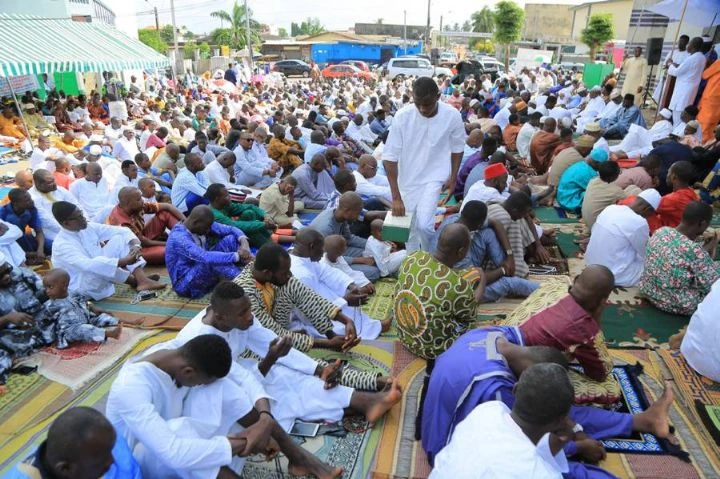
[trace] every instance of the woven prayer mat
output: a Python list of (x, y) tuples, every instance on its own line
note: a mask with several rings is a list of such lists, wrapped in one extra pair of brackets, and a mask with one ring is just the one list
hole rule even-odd
[(165, 289), (156, 291), (157, 296), (152, 299), (133, 304), (138, 292), (126, 284), (115, 285), (116, 294), (96, 303), (99, 307), (119, 318), (122, 322), (135, 327), (147, 329), (156, 329), (179, 330), (191, 319), (209, 303), (209, 295), (195, 299), (180, 297), (174, 292), (170, 284), (170, 280), (165, 269), (156, 267), (147, 269), (149, 274), (157, 273), (161, 275), (160, 281), (169, 285)]
[(720, 447), (717, 441), (720, 436), (720, 428), (718, 428), (718, 416), (720, 405), (720, 384), (700, 375), (691, 368), (680, 351), (662, 350), (657, 352), (663, 366), (667, 368), (668, 375), (674, 380), (676, 387), (679, 391), (678, 401), (682, 403), (694, 413), (699, 426), (707, 437), (708, 448), (712, 446), (716, 454), (720, 455)]
[[(404, 392), (403, 401), (390, 411), (383, 427), (375, 463), (372, 470), (372, 479), (426, 479), (431, 469), (419, 442), (415, 441), (415, 421), (425, 369), (425, 361), (414, 356), (398, 342), (396, 342), (392, 374), (397, 377)], [(688, 415), (691, 411), (678, 401), (671, 409), (671, 419), (682, 447), (690, 454), (691, 464), (671, 455), (609, 452), (607, 458), (600, 466), (621, 478), (685, 479), (719, 477), (720, 467), (717, 454), (709, 450), (697, 427), (695, 418)], [(645, 394), (651, 403), (662, 393), (661, 372), (656, 361), (652, 361), (649, 357), (654, 352), (641, 350), (612, 350), (611, 354), (617, 366), (627, 366), (640, 362), (645, 372), (638, 378)]]
[[(123, 363), (128, 359), (156, 344), (173, 338), (176, 333), (157, 331), (142, 334), (149, 334), (128, 351), (117, 357), (111, 365), (100, 371), (78, 390), (74, 392), (69, 388), (57, 382), (51, 381), (36, 373), (26, 376), (10, 375), (7, 385), (7, 392), (0, 396), (0, 477), (4, 476), (13, 465), (29, 456), (45, 438), (49, 425), (59, 413), (70, 407), (87, 406), (104, 411), (106, 398), (111, 385)], [(83, 360), (89, 362), (97, 359), (87, 354)]]
[(671, 368), (666, 359), (668, 352), (663, 350), (654, 351), (648, 350), (610, 350), (615, 364), (634, 364), (638, 362), (643, 366), (644, 372), (639, 378), (648, 399), (652, 403), (662, 392), (664, 379), (673, 378), (671, 384), (675, 392), (676, 399), (670, 411), (671, 424), (675, 427), (675, 435), (679, 439), (681, 448), (689, 453), (690, 464), (676, 457), (666, 455), (660, 456), (644, 454), (608, 454), (608, 460), (600, 465), (621, 478), (627, 477), (668, 479), (673, 478), (711, 478), (720, 477), (720, 450), (706, 433), (697, 416), (692, 400), (688, 401), (687, 391), (693, 387), (686, 377), (669, 373)]
[(301, 223), (306, 226), (310, 224), (320, 213), (323, 210), (306, 210), (297, 215)]
[[(383, 427), (383, 421), (379, 421), (373, 429), (367, 429), (368, 424), (362, 417), (352, 417), (343, 419), (343, 424), (348, 431), (346, 437), (339, 437), (320, 435), (314, 438), (294, 438), (301, 446), (323, 461), (336, 467), (343, 467), (345, 471), (343, 477), (349, 479), (367, 479), (376, 452), (381, 431)], [(349, 365), (365, 371), (388, 375), (393, 361), (392, 343), (385, 341), (364, 341), (349, 353), (344, 354), (326, 350), (311, 350), (310, 355), (315, 358), (329, 360), (340, 359), (347, 360)], [(267, 462), (259, 458), (250, 458), (246, 463), (242, 474), (244, 479), (291, 478), (287, 471), (287, 459), (280, 454), (275, 460)]]
[(579, 219), (577, 214), (570, 213), (559, 207), (534, 207), (535, 217), (543, 224), (577, 223)]
[(152, 331), (145, 331), (140, 329), (124, 328), (121, 337), (117, 340), (109, 339), (104, 343), (76, 343), (65, 349), (60, 349), (53, 347), (44, 348), (32, 357), (31, 361), (37, 362), (39, 374), (52, 381), (65, 385), (73, 390), (77, 390), (103, 371), (113, 366), (118, 357), (123, 357), (137, 345), (142, 340), (152, 335)]
[(415, 441), (415, 424), (426, 365), (425, 360), (416, 357), (399, 342), (395, 340), (394, 345), (393, 363), (391, 375), (395, 377), (403, 391), (403, 400), (391, 409), (386, 417), (371, 474), (372, 479), (420, 479), (427, 478), (431, 470), (424, 451), (419, 441)]

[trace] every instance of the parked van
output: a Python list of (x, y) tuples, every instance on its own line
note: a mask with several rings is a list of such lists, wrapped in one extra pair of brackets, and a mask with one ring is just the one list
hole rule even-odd
[(434, 69), (430, 61), (421, 57), (401, 57), (390, 59), (387, 65), (387, 73), (391, 80), (400, 75), (423, 77), (431, 77), (435, 74)]

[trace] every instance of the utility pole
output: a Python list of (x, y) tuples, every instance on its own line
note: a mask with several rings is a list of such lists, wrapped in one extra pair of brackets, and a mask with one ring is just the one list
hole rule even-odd
[(175, 15), (175, 7), (174, 0), (170, 0), (171, 12), (171, 18), (173, 30), (174, 56), (173, 54), (173, 73), (176, 77), (176, 72), (178, 53), (178, 48), (177, 31)]
[(431, 18), (430, 14), (431, 8), (431, 0), (428, 0), (427, 20), (425, 36), (425, 48), (427, 52), (429, 52), (430, 44), (430, 26)]
[(251, 42), (250, 21), (250, 13), (248, 8), (248, 4), (247, 0), (244, 0), (245, 11), (246, 29), (246, 44), (249, 56), (249, 60), (251, 75), (254, 73), (253, 51)]
[(407, 25), (406, 10), (404, 10), (404, 21), (403, 36), (404, 54), (407, 55)]
[[(439, 35), (442, 31), (443, 33), (443, 15), (441, 15), (440, 20), (439, 31)], [(443, 35), (442, 37), (438, 37), (438, 44), (439, 46), (443, 44), (444, 44), (445, 38)]]
[(154, 7), (153, 10), (154, 10), (154, 14), (155, 20), (156, 30), (159, 34), (159, 24), (158, 11), (157, 7)]

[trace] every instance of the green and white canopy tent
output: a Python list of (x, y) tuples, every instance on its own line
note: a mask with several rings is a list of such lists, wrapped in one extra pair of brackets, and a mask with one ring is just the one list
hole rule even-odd
[(111, 27), (96, 23), (76, 22), (69, 19), (51, 19), (33, 16), (4, 14), (0, 13), (0, 77), (11, 77), (25, 75), (49, 74), (57, 72), (116, 71), (136, 69), (150, 69), (170, 66), (170, 59), (166, 57), (140, 42)]

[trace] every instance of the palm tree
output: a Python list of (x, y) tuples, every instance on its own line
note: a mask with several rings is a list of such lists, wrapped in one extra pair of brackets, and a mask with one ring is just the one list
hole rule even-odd
[(476, 12), (471, 15), (471, 19), (474, 32), (487, 33), (493, 33), (494, 29), (494, 15), (493, 10), (486, 6), (481, 10)]
[(229, 28), (216, 30), (228, 30), (223, 33), (217, 32), (217, 37), (225, 40), (229, 40), (229, 46), (235, 49), (247, 48), (246, 14), (249, 18), (250, 30), (249, 34), (251, 43), (255, 44), (260, 42), (260, 38), (258, 32), (260, 26), (258, 22), (252, 19), (252, 11), (248, 9), (246, 13), (245, 6), (238, 5), (236, 0), (232, 8), (232, 12), (221, 11), (217, 11), (210, 13), (211, 17), (220, 19), (220, 20), (229, 24)]

